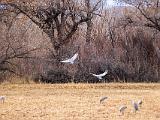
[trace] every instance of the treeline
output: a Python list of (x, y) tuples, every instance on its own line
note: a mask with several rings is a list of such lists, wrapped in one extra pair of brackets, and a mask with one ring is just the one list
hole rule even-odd
[[(159, 6), (160, 8), (159, 0), (139, 1), (124, 1), (126, 0), (117, 1), (117, 6), (111, 7), (108, 8), (103, 0), (80, 0), (57, 0), (31, 1), (27, 0), (23, 1), (13, 0), (8, 1), (2, 0), (0, 3), (0, 29), (1, 27), (0, 36), (0, 80), (3, 81), (8, 79), (12, 76), (19, 76), (33, 79), (37, 82), (54, 83), (64, 83), (73, 82), (77, 83), (82, 82), (88, 83), (109, 82), (160, 82), (160, 14)], [(72, 65), (60, 63), (60, 61), (73, 56), (77, 51), (79, 54), (78, 60)], [(109, 72), (102, 81), (100, 81), (89, 73), (94, 73), (98, 74), (103, 72), (107, 69)]]

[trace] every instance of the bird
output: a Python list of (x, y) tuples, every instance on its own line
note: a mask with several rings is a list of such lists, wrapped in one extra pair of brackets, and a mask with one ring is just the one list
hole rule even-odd
[(1, 100), (3, 104), (5, 100), (5, 96), (0, 96), (0, 102)]
[(120, 114), (121, 112), (123, 116), (124, 113), (124, 110), (127, 109), (127, 106), (123, 105), (119, 107)]
[(142, 105), (142, 100), (140, 100), (137, 102), (139, 106)]
[(74, 64), (74, 62), (77, 58), (78, 57), (78, 53), (74, 54), (74, 56), (66, 60), (61, 61), (59, 62), (67, 63)]
[(136, 102), (132, 101), (133, 109), (134, 107), (134, 112), (138, 111), (139, 110), (138, 105)]
[(97, 74), (99, 75), (91, 73), (92, 75), (96, 77), (100, 80), (102, 79), (102, 77), (106, 75), (107, 73), (108, 75), (108, 70), (105, 70), (105, 72), (101, 74)]
[(104, 96), (106, 97), (102, 97), (100, 100), (100, 104), (101, 103), (109, 97)]

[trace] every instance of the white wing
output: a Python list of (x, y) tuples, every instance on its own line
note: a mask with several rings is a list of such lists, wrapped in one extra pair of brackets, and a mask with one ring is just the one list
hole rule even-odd
[(91, 73), (91, 74), (99, 79), (102, 79), (102, 76), (101, 76)]
[(66, 59), (68, 60), (59, 61), (65, 63), (70, 63), (70, 59)]
[(106, 75), (107, 73), (108, 75), (108, 70), (107, 70), (103, 73), (98, 75), (101, 76), (102, 76), (102, 77)]
[(75, 60), (78, 56), (78, 53), (76, 53), (72, 58), (65, 60), (59, 62), (68, 63), (69, 63), (73, 64)]
[(70, 61), (74, 62), (77, 57), (78, 57), (78, 53), (76, 53), (71, 59), (70, 57)]
[(94, 75), (93, 76), (98, 77), (100, 76), (92, 73), (90, 74)]

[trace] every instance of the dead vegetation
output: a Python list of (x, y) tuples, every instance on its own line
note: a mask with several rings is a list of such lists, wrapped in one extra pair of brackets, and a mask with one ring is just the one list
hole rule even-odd
[[(115, 84), (111, 83), (109, 84), (51, 84), (20, 84), (22, 85), (15, 84), (11, 85), (7, 84), (3, 85), (0, 85), (0, 94), (6, 96), (6, 99), (4, 103), (0, 104), (1, 109), (0, 110), (0, 120), (12, 120), (14, 119), (27, 120), (33, 119), (32, 120), (42, 119), (49, 120), (51, 119), (62, 120), (98, 120), (96, 119), (105, 120), (117, 120), (122, 119), (133, 120), (137, 119), (141, 120), (148, 119), (156, 120), (160, 119), (159, 113), (160, 108), (159, 103), (160, 99), (159, 95), (160, 91), (160, 84)], [(136, 114), (132, 110), (131, 100), (140, 100), (144, 101), (140, 109)], [(128, 106), (123, 116), (119, 112), (119, 107), (124, 104)], [(100, 104), (99, 101), (102, 96), (107, 96), (108, 98), (104, 103)]]

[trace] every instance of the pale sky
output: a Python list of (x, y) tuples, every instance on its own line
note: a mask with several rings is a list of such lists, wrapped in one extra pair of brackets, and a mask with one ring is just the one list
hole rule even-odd
[(122, 3), (118, 3), (118, 0), (104, 0), (106, 6), (110, 7), (115, 6), (129, 6), (127, 4), (120, 2)]
[(107, 0), (106, 4), (109, 6), (112, 6), (116, 3), (112, 0)]

